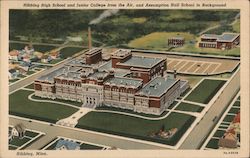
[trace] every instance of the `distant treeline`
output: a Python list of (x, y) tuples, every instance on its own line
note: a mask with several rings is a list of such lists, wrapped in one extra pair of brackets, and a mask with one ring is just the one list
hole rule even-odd
[[(93, 31), (93, 38), (104, 43), (109, 45), (120, 44), (125, 44), (129, 41), (135, 38), (154, 32), (166, 31), (169, 32), (188, 32), (196, 34), (211, 25), (211, 22), (228, 23), (232, 22), (234, 18), (239, 12), (239, 10), (166, 10), (121, 10), (116, 14), (104, 19), (99, 23), (91, 26)], [(10, 39), (17, 35), (21, 35), (29, 37), (63, 38), (73, 33), (77, 33), (81, 31), (86, 31), (90, 21), (98, 17), (104, 10), (10, 10)]]

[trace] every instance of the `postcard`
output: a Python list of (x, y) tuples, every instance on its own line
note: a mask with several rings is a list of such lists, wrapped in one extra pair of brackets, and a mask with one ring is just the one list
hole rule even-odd
[(98, 1), (76, 1), (66, 0), (38, 1), (9, 0), (11, 1), (1, 1), (1, 100), (1, 117), (0, 121), (1, 129), (0, 157), (6, 158), (13, 157), (21, 158), (38, 157), (88, 157), (145, 157), (149, 158), (182, 157), (249, 157), (249, 12), (249, 1), (245, 0), (233, 1), (222, 0), (214, 1), (147, 1), (116, 1), (112, 0)]

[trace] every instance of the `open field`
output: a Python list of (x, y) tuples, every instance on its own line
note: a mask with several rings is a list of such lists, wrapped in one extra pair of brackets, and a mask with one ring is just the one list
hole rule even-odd
[[(90, 112), (82, 117), (79, 121), (76, 127), (86, 129), (112, 134), (139, 139), (151, 141), (171, 145), (175, 145), (190, 126), (195, 119), (195, 117), (189, 115), (177, 113), (172, 113), (167, 117), (161, 120), (147, 120), (119, 114), (104, 113), (96, 112)], [(177, 132), (172, 138), (168, 139), (154, 137), (150, 137), (150, 133), (151, 134), (160, 130), (163, 125), (166, 130), (173, 128), (178, 128)]]
[(66, 48), (62, 48), (60, 51), (61, 55), (61, 58), (65, 59), (72, 56), (73, 55), (83, 50), (83, 48), (75, 47), (64, 47)]
[(34, 92), (22, 90), (18, 90), (10, 95), (9, 100), (9, 112), (10, 114), (28, 118), (33, 119), (45, 121), (49, 122), (54, 123), (61, 119), (66, 118), (78, 110), (75, 108), (70, 107), (53, 103), (35, 102), (32, 101), (28, 99), (28, 96)]
[(170, 48), (168, 45), (168, 39), (173, 37), (180, 36), (185, 38), (186, 42), (190, 42), (193, 38), (194, 40), (194, 35), (190, 34), (191, 33), (177, 32), (156, 32), (149, 34), (133, 40), (129, 42), (128, 46), (132, 48), (149, 49), (166, 50)]
[(219, 80), (215, 80), (205, 79), (185, 98), (185, 100), (196, 102), (207, 104), (220, 89), (225, 83), (227, 81)]
[[(201, 75), (208, 75), (206, 74), (212, 75), (219, 74), (227, 72), (231, 72), (235, 70), (235, 69), (240, 63), (240, 61), (238, 60), (225, 59), (213, 58), (198, 57), (190, 56), (175, 55), (165, 54), (157, 54), (157, 58), (158, 57), (166, 58), (167, 60), (167, 71), (172, 73), (175, 69), (178, 73), (184, 74)], [(150, 53), (137, 52), (133, 52), (134, 55), (149, 57), (155, 57), (156, 55), (156, 54), (152, 52), (152, 54)]]

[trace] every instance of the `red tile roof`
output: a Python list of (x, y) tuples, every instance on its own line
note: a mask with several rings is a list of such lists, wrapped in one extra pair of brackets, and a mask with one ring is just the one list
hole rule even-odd
[(9, 52), (9, 55), (12, 56), (18, 56), (19, 55), (19, 51), (15, 50), (13, 50)]
[(234, 117), (233, 122), (234, 123), (240, 123), (240, 113), (241, 112), (237, 113), (238, 114)]

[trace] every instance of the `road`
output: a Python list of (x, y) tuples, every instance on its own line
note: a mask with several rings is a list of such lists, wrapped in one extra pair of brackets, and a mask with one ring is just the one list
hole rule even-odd
[(41, 131), (47, 134), (41, 138), (25, 149), (30, 150), (32, 150), (39, 149), (50, 142), (51, 140), (57, 136), (61, 136), (74, 139), (90, 142), (98, 144), (101, 144), (112, 147), (114, 146), (119, 148), (122, 149), (165, 149), (167, 148), (160, 147), (158, 146), (135, 141), (123, 139), (115, 137), (111, 137), (107, 135), (103, 135), (86, 131), (75, 130), (68, 128), (67, 128), (60, 126), (50, 126), (47, 124), (40, 123), (36, 122), (28, 122), (28, 121), (10, 117), (9, 121), (11, 125), (15, 125), (19, 123), (21, 123), (29, 129), (40, 131)]
[[(230, 98), (234, 98), (235, 94), (236, 96), (240, 89), (240, 69), (238, 69), (230, 82), (224, 89), (220, 96), (218, 98), (210, 108), (207, 113), (199, 123), (192, 131), (188, 136), (179, 149), (199, 149), (206, 139), (210, 132), (215, 126), (217, 122), (231, 102)], [(213, 120), (217, 115), (217, 119), (218, 120), (214, 121)]]
[(46, 70), (42, 71), (39, 72), (29, 76), (26, 78), (16, 82), (15, 83), (10, 85), (9, 88), (9, 93), (11, 93), (20, 88), (31, 83), (36, 79), (41, 76), (52, 72), (57, 69), (61, 67), (65, 64), (69, 62), (73, 59), (76, 58), (80, 58), (78, 57), (82, 56), (82, 52), (80, 55), (73, 58), (70, 58), (66, 59), (60, 63), (59, 63), (52, 67)]

